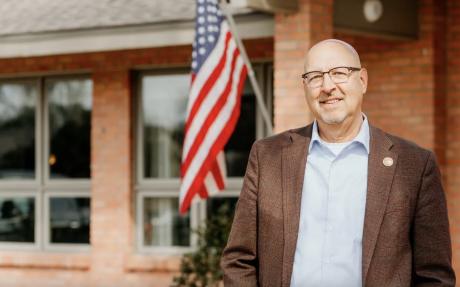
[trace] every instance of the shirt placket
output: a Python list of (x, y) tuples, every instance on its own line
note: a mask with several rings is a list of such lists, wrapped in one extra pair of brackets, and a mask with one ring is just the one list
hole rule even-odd
[(329, 278), (329, 276), (333, 276), (333, 274), (328, 274), (329, 266), (332, 262), (332, 251), (333, 247), (331, 244), (333, 236), (334, 226), (334, 216), (333, 212), (337, 201), (336, 197), (334, 194), (334, 188), (335, 184), (334, 179), (334, 174), (336, 167), (337, 157), (330, 151), (325, 147), (323, 147), (325, 155), (328, 160), (327, 173), (327, 186), (326, 205), (325, 224), (323, 232), (324, 234), (324, 241), (322, 251), (322, 266), (321, 270), (322, 276), (321, 280), (323, 283), (325, 278)]

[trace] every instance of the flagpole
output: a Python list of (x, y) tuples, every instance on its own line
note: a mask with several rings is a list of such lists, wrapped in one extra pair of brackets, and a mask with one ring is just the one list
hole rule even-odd
[(261, 90), (260, 89), (252, 66), (250, 62), (243, 44), (237, 32), (236, 26), (233, 17), (232, 13), (229, 11), (227, 3), (224, 1), (220, 1), (221, 8), (228, 21), (229, 27), (233, 35), (240, 52), (241, 56), (247, 67), (248, 73), (249, 78), (255, 94), (257, 102), (267, 129), (268, 135), (273, 135), (273, 129), (269, 114), (264, 102)]

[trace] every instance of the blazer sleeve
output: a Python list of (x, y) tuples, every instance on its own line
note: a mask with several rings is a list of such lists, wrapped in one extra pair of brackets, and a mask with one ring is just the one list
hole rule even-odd
[(413, 256), (414, 286), (455, 286), (455, 274), (451, 264), (452, 256), (448, 217), (445, 196), (441, 182), (441, 178), (434, 154), (430, 151), (425, 167), (416, 204), (416, 206), (413, 229)]
[(221, 260), (221, 265), (224, 276), (224, 287), (237, 287), (258, 286), (257, 271), (257, 221), (258, 173), (258, 166), (257, 143), (255, 143), (251, 150), (242, 189), (237, 205), (227, 245), (223, 252)]

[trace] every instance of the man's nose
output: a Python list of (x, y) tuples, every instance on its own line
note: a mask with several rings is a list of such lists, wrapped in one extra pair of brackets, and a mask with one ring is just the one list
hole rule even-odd
[(327, 73), (326, 72), (323, 76), (323, 82), (321, 87), (321, 91), (328, 94), (334, 89), (335, 89), (335, 84), (332, 80), (329, 74)]

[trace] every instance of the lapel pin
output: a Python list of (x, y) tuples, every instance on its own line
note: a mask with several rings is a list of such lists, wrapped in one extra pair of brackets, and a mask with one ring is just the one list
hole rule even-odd
[(385, 157), (383, 160), (383, 162), (384, 166), (389, 167), (393, 165), (393, 159), (390, 157)]

